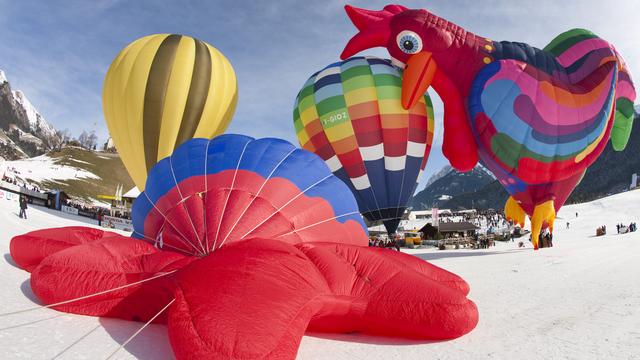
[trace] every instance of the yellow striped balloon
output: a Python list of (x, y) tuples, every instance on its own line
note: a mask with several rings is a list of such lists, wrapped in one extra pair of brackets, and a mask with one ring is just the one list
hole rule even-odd
[(126, 168), (139, 189), (144, 190), (147, 173), (158, 161), (170, 155), (177, 146), (192, 138), (213, 138), (226, 130), (235, 110), (237, 99), (237, 82), (234, 70), (228, 60), (217, 49), (202, 41), (188, 36), (172, 34), (155, 34), (138, 39), (123, 49), (113, 61), (106, 75), (103, 90), (103, 109), (110, 134)]

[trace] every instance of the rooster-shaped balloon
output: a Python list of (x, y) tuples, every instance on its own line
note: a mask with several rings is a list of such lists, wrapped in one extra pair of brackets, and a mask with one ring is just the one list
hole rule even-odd
[(561, 34), (542, 50), (517, 42), (498, 42), (472, 33), (426, 10), (408, 9), (399, 5), (389, 5), (379, 12), (346, 6), (347, 13), (359, 31), (349, 42), (340, 56), (344, 59), (371, 47), (386, 47), (398, 67), (405, 68), (403, 76), (402, 103), (405, 108), (411, 108), (431, 85), (444, 101), (444, 130), (443, 153), (458, 171), (467, 171), (473, 168), (479, 159), (490, 169), (511, 195), (505, 207), (506, 216), (523, 225), (526, 212), (532, 221), (532, 240), (534, 248), (538, 249), (538, 233), (547, 226), (552, 232), (556, 212), (563, 204), (586, 170), (599, 156), (610, 138), (615, 150), (623, 150), (629, 138), (633, 117), (633, 103), (636, 95), (628, 68), (622, 58), (611, 44), (587, 30), (575, 29)]

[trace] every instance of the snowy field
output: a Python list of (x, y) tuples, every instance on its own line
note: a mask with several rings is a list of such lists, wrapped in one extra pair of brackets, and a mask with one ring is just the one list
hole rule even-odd
[[(454, 341), (427, 343), (408, 342), (401, 339), (374, 338), (356, 334), (340, 335), (310, 334), (303, 339), (297, 358), (330, 360), (426, 359), (640, 359), (640, 232), (617, 236), (615, 225), (620, 222), (640, 221), (640, 191), (632, 191), (589, 203), (563, 207), (557, 220), (553, 248), (533, 252), (531, 246), (520, 250), (515, 243), (502, 244), (487, 250), (406, 250), (412, 254), (461, 275), (471, 286), (470, 298), (479, 306), (480, 321), (476, 329), (468, 335)], [(52, 310), (43, 309), (9, 316), (0, 316), (0, 359), (104, 359), (140, 327), (140, 323), (63, 314)], [(30, 290), (28, 274), (14, 266), (9, 255), (9, 242), (12, 236), (36, 229), (58, 226), (86, 224), (79, 218), (53, 211), (33, 207), (28, 210), (29, 220), (18, 219), (17, 203), (0, 199), (0, 250), (4, 256), (0, 264), (1, 314), (36, 306), (36, 300)], [(173, 359), (164, 326), (152, 324), (113, 357), (119, 359), (136, 358), (154, 360)], [(595, 228), (606, 224), (609, 235), (595, 238)]]
[[(58, 164), (57, 160), (44, 155), (36, 157), (22, 160), (6, 161), (3, 166), (11, 170), (7, 175), (16, 176), (22, 179), (27, 179), (31, 181), (38, 182), (45, 180), (62, 181), (70, 179), (93, 179), (100, 180), (100, 177), (88, 171), (72, 166)], [(79, 163), (87, 163), (81, 160), (71, 159)]]

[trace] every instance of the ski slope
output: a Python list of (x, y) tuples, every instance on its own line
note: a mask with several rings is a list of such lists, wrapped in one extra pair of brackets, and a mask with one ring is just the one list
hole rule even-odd
[[(555, 247), (534, 252), (530, 246), (520, 250), (515, 243), (500, 244), (492, 249), (439, 251), (432, 249), (406, 250), (412, 254), (461, 275), (470, 283), (471, 291), (469, 297), (475, 301), (480, 311), (480, 322), (475, 330), (462, 338), (445, 342), (419, 343), (398, 339), (378, 338), (354, 334), (335, 335), (309, 334), (302, 339), (298, 359), (331, 360), (360, 359), (364, 360), (411, 359), (640, 359), (640, 232), (621, 235), (615, 234), (615, 224), (621, 222), (640, 221), (640, 191), (631, 191), (588, 203), (564, 207), (558, 215), (554, 240)], [(141, 323), (64, 314), (47, 308), (9, 316), (0, 316), (0, 359), (50, 359), (60, 354), (59, 359), (104, 359), (140, 327)], [(9, 242), (12, 236), (36, 229), (69, 225), (96, 225), (81, 222), (82, 218), (36, 207), (28, 209), (29, 220), (18, 219), (17, 203), (0, 198), (0, 250), (4, 256), (0, 264), (1, 314), (35, 306), (37, 301), (29, 289), (29, 274), (13, 266), (9, 254)], [(173, 358), (164, 325), (152, 325), (144, 330), (112, 358), (161, 360)], [(595, 228), (606, 224), (609, 235), (595, 238)], [(238, 311), (243, 311), (242, 304), (238, 304)]]
[[(7, 161), (3, 164), (6, 169), (11, 169), (5, 175), (35, 182), (40, 182), (47, 180), (58, 182), (64, 182), (64, 180), (75, 179), (100, 180), (100, 177), (86, 170), (76, 167), (66, 165), (58, 164), (59, 159), (53, 158), (46, 155), (21, 160)], [(76, 162), (84, 162), (80, 160), (71, 159)]]

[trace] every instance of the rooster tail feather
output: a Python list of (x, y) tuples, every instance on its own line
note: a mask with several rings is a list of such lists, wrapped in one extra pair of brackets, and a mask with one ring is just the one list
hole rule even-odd
[(636, 92), (630, 71), (626, 63), (620, 54), (614, 49), (619, 68), (618, 79), (616, 86), (616, 104), (614, 125), (611, 134), (611, 142), (615, 151), (620, 151), (624, 150), (626, 146), (631, 133), (634, 117), (634, 102), (636, 98)]
[(562, 33), (552, 40), (543, 50), (551, 53), (557, 57), (568, 51), (572, 48), (577, 44), (583, 41), (591, 39), (598, 38), (598, 36), (592, 32), (588, 30), (584, 29), (573, 29)]
[[(590, 58), (601, 58), (596, 64), (600, 65), (610, 59), (618, 64), (618, 75), (615, 87), (615, 108), (614, 123), (611, 133), (611, 140), (614, 150), (621, 151), (625, 148), (631, 133), (634, 115), (633, 105), (636, 98), (636, 93), (629, 68), (623, 58), (612, 45), (601, 39), (591, 31), (584, 29), (572, 29), (557, 36), (544, 50), (555, 55), (559, 62), (568, 69), (577, 70), (582, 67), (595, 63)], [(589, 73), (584, 71), (574, 71), (575, 75)], [(590, 43), (586, 46), (586, 42)]]

